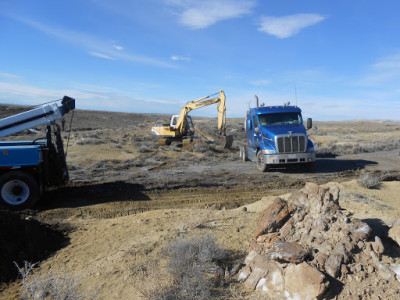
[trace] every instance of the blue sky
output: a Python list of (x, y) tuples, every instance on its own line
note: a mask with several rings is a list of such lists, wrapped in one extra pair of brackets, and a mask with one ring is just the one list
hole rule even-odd
[[(400, 120), (400, 1), (373, 0), (347, 1), (296, 0), (290, 1), (246, 0), (91, 0), (0, 0), (0, 103), (34, 105), (61, 98), (66, 95), (76, 98), (78, 108), (130, 112), (176, 114), (186, 102), (224, 90), (227, 97), (227, 117), (243, 117), (249, 106), (254, 106), (254, 94), (267, 105), (282, 104), (289, 101), (302, 107), (304, 117), (311, 117), (315, 120), (380, 119)], [(216, 105), (192, 111), (192, 115), (216, 116)]]

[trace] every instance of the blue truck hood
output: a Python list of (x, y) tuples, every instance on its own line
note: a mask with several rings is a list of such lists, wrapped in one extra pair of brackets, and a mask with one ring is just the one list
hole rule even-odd
[(306, 130), (303, 124), (296, 125), (294, 124), (289, 124), (287, 125), (276, 125), (260, 126), (260, 130), (263, 136), (268, 138), (270, 139), (274, 139), (276, 135), (287, 134), (290, 132), (293, 134), (306, 134)]

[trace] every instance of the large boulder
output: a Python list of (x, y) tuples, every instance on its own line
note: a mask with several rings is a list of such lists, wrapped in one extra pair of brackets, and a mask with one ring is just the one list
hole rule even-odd
[(329, 283), (326, 279), (324, 274), (320, 272), (317, 268), (311, 266), (305, 262), (297, 265), (292, 264), (287, 267), (285, 274), (285, 296), (290, 299), (316, 299), (322, 296), (328, 287)]
[(392, 238), (399, 246), (400, 244), (400, 218), (396, 220), (393, 225), (390, 229), (388, 234), (390, 238)]
[[(370, 239), (372, 231), (368, 224), (358, 219), (352, 217), (352, 213), (340, 208), (339, 201), (340, 192), (337, 185), (329, 185), (325, 187), (312, 183), (307, 183), (304, 188), (291, 194), (287, 201), (277, 197), (273, 203), (262, 212), (258, 219), (255, 237), (251, 244), (250, 252), (245, 261), (245, 266), (239, 276), (239, 280), (243, 282), (249, 288), (267, 293), (269, 297), (283, 296), (289, 299), (318, 299), (334, 295), (335, 291), (329, 291), (330, 283), (345, 280), (355, 280), (359, 283), (368, 278), (375, 278), (376, 282), (383, 285), (397, 276), (394, 270), (400, 269), (388, 266), (382, 262), (384, 247), (382, 240), (378, 237)], [(400, 218), (391, 229), (390, 234), (393, 239), (400, 243)]]
[(255, 235), (255, 238), (265, 233), (269, 233), (274, 232), (282, 226), (289, 216), (291, 211), (288, 206), (288, 203), (281, 198), (277, 197), (271, 205), (262, 213), (257, 222), (257, 227)]

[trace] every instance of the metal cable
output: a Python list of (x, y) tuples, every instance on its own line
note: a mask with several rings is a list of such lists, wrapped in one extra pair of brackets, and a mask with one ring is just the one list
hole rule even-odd
[(71, 133), (72, 129), (72, 123), (74, 115), (75, 110), (72, 110), (71, 120), (70, 121), (70, 125), (68, 137), (67, 142), (65, 153), (65, 160), (67, 156), (68, 149), (70, 138)]

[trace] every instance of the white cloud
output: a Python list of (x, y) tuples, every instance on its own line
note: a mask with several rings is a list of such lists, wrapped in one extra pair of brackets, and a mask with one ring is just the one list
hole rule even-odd
[(325, 17), (317, 14), (297, 14), (281, 17), (268, 17), (262, 16), (260, 24), (259, 31), (267, 33), (281, 39), (287, 38), (298, 33), (301, 30), (305, 28), (313, 25), (325, 20)]
[(242, 1), (244, 0), (205, 0), (201, 1), (187, 0), (170, 0), (166, 3), (176, 8), (176, 12), (179, 17), (179, 22), (185, 26), (194, 29), (199, 29), (206, 28), (220, 21), (241, 17), (246, 14), (250, 13), (255, 4), (255, 0)]
[(174, 55), (175, 56), (171, 56), (170, 59), (174, 61), (184, 61), (188, 62), (192, 60), (188, 57), (186, 57)]
[(110, 60), (114, 60), (116, 59), (107, 55), (96, 52), (89, 52), (90, 55), (95, 56), (97, 57), (106, 59)]
[(114, 45), (113, 44), (113, 48), (119, 51), (122, 51), (124, 48), (122, 46)]

